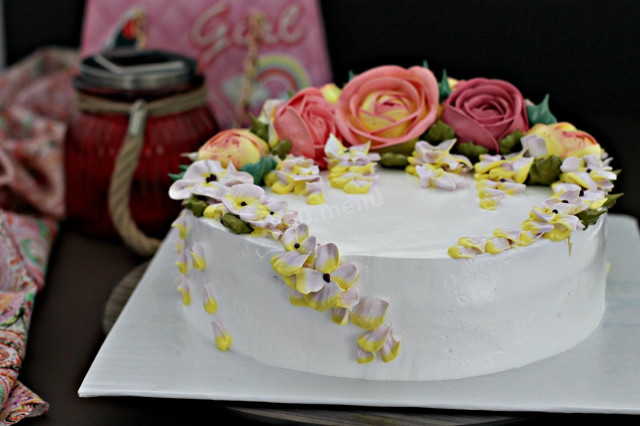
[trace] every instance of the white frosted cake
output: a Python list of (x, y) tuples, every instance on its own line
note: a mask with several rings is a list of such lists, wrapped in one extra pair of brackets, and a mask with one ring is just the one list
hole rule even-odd
[[(427, 101), (423, 115), (431, 124), (412, 123), (401, 128), (406, 140), (389, 133), (389, 125), (367, 137), (336, 119), (335, 126), (324, 124), (318, 132), (291, 130), (308, 115), (298, 110), (297, 97), (267, 105), (251, 130), (229, 130), (213, 137), (176, 179), (169, 194), (187, 207), (174, 224), (180, 231), (177, 262), (185, 318), (212, 346), (272, 366), (325, 375), (376, 380), (441, 380), (477, 376), (519, 367), (558, 354), (580, 343), (597, 327), (603, 315), (607, 267), (605, 214), (615, 198), (610, 194), (615, 178), (607, 157), (596, 142), (576, 145), (574, 139), (589, 136), (565, 123), (532, 123), (535, 110), (502, 129), (512, 140), (496, 137), (496, 148), (474, 140), (447, 117), (446, 101), (463, 96), (454, 89), (437, 114)], [(349, 84), (343, 89), (332, 88), (312, 94), (335, 106), (329, 117), (339, 116), (341, 98), (358, 99)], [(392, 109), (377, 111), (399, 121), (396, 98), (380, 101)], [(451, 153), (461, 143), (483, 146), (480, 152)], [(303, 104), (304, 109), (323, 100), (314, 98)], [(385, 131), (387, 140), (374, 140)], [(477, 156), (474, 162), (460, 153)], [(373, 102), (365, 95), (363, 105)]]

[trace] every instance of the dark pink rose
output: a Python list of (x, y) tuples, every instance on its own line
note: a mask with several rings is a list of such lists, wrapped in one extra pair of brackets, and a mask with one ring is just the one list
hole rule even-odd
[(336, 137), (340, 137), (335, 124), (335, 106), (325, 99), (321, 91), (316, 88), (307, 88), (299, 92), (285, 104), (276, 111), (274, 122), (274, 127), (280, 140), (288, 139), (292, 145), (291, 154), (304, 156), (313, 160), (321, 166), (325, 166), (324, 153), (324, 145), (332, 132)]
[(441, 120), (452, 128), (458, 137), (459, 142), (473, 142), (495, 152), (499, 151), (498, 141), (516, 130), (526, 132), (529, 128), (525, 102), (521, 93), (510, 83), (500, 80), (492, 80), (481, 78), (476, 78), (459, 84), (447, 99), (443, 102)]

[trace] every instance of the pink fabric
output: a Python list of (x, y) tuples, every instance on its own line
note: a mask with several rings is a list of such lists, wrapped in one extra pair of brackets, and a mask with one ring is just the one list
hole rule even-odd
[(259, 60), (257, 72), (257, 84), (249, 102), (256, 117), (266, 98), (279, 98), (308, 86), (318, 86), (331, 81), (331, 77), (320, 11), (316, 0), (192, 0), (188, 1), (160, 0), (89, 0), (87, 3), (82, 44), (82, 55), (93, 54), (116, 44), (161, 49), (188, 55), (197, 58), (200, 68), (205, 75), (210, 93), (209, 102), (221, 128), (233, 127), (235, 106), (242, 97), (244, 60), (247, 53), (246, 36), (249, 14), (256, 12), (264, 14), (266, 21), (263, 39), (259, 47)]
[(64, 197), (63, 144), (66, 127), (65, 121), (70, 117), (74, 108), (74, 96), (70, 80), (76, 68), (77, 54), (66, 50), (42, 49), (12, 67), (0, 77), (0, 207), (16, 210), (26, 206), (56, 218), (64, 217)]

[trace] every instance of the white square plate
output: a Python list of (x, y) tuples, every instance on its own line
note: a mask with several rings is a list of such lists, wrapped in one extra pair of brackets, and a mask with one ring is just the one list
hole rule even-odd
[(485, 410), (614, 413), (640, 413), (640, 255), (640, 239), (636, 219), (618, 215), (608, 215), (608, 251), (611, 268), (607, 288), (607, 309), (601, 325), (585, 342), (562, 354), (521, 368), (484, 376), (457, 380), (421, 382), (384, 382), (346, 379), (301, 373), (263, 365), (232, 352), (218, 352), (213, 343), (192, 330), (181, 314), (180, 298), (174, 281), (176, 277), (174, 245), (177, 236), (174, 231), (169, 234), (99, 351), (79, 390), (81, 397), (110, 396), (135, 396), (291, 403), (440, 408)]

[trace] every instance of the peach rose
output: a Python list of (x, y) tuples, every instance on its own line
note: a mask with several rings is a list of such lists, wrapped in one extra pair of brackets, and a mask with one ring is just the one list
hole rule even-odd
[(324, 97), (322, 91), (316, 88), (308, 88), (300, 91), (285, 104), (279, 107), (276, 112), (273, 124), (280, 140), (288, 139), (292, 145), (291, 154), (304, 156), (313, 160), (321, 166), (325, 166), (324, 153), (324, 147), (330, 134), (338, 135), (335, 120), (335, 107)]
[(235, 167), (239, 170), (245, 165), (257, 162), (264, 156), (269, 153), (269, 148), (266, 142), (248, 130), (244, 129), (229, 129), (218, 133), (201, 146), (197, 153), (197, 159), (200, 160), (206, 159), (215, 160), (221, 163), (223, 167), (227, 167), (229, 162), (233, 163)]
[(345, 85), (339, 97), (336, 112), (337, 126), (346, 142), (355, 145), (371, 141), (371, 149), (378, 149), (403, 143), (418, 138), (434, 123), (438, 111), (439, 93), (438, 84), (432, 72), (424, 67), (414, 67), (407, 69), (396, 66), (381, 66), (367, 71), (355, 77)]
[(592, 135), (580, 130), (571, 124), (566, 122), (551, 124), (552, 125), (537, 124), (528, 131), (527, 135), (535, 135), (545, 140), (547, 151), (547, 155), (555, 155), (562, 159), (572, 156), (581, 156), (594, 154), (600, 157), (601, 153), (601, 147)]
[(453, 129), (460, 142), (473, 142), (495, 152), (499, 151), (498, 141), (516, 130), (526, 132), (529, 128), (525, 102), (517, 88), (505, 81), (480, 78), (475, 78), (459, 84), (447, 99), (443, 102), (441, 120)]

